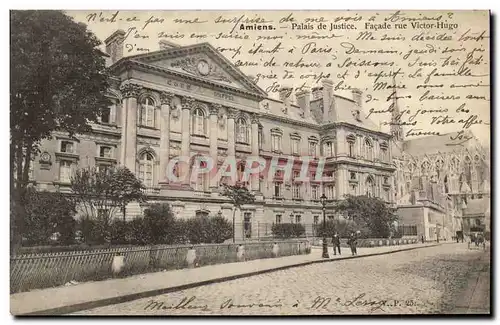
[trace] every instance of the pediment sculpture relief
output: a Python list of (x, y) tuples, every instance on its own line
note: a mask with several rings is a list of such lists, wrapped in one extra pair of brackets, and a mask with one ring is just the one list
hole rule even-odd
[(211, 79), (225, 82), (232, 83), (232, 82), (219, 67), (211, 62), (203, 56), (191, 56), (193, 57), (188, 57), (177, 60), (171, 63), (171, 68), (179, 68), (186, 72), (190, 73), (199, 77), (203, 77)]

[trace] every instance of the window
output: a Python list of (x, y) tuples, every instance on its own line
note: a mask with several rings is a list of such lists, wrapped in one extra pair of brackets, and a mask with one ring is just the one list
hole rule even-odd
[(356, 180), (357, 178), (356, 177), (356, 173), (354, 172), (350, 172), (350, 180)]
[(353, 135), (349, 135), (347, 138), (348, 148), (348, 155), (353, 158), (355, 155), (355, 144), (356, 140), (354, 136)]
[[(207, 191), (208, 189), (207, 174), (205, 173), (198, 173), (198, 178), (195, 186), (197, 191)], [(207, 166), (207, 162), (205, 161), (200, 161), (200, 169), (208, 167)]]
[(388, 177), (384, 177), (384, 184), (388, 184)]
[(61, 141), (61, 152), (66, 153), (74, 153), (74, 146), (73, 142), (67, 141)]
[(244, 214), (244, 230), (245, 238), (251, 238), (251, 217), (251, 213), (247, 212), (246, 212)]
[(316, 226), (319, 222), (319, 216), (315, 215), (314, 217), (313, 215), (313, 222)]
[(386, 161), (388, 160), (387, 149), (386, 147), (382, 147), (380, 153), (381, 151), (381, 159), (382, 161)]
[(99, 151), (99, 157), (107, 158), (111, 158), (112, 156), (112, 148), (107, 146), (100, 146)]
[(198, 135), (202, 135), (202, 136), (206, 134), (205, 129), (205, 115), (202, 109), (198, 108), (194, 110), (192, 120), (192, 126), (193, 134)]
[(140, 125), (150, 127), (154, 127), (155, 125), (155, 111), (154, 102), (151, 97), (146, 97), (142, 99), (140, 110), (141, 115), (140, 118)]
[(153, 185), (153, 173), (154, 159), (151, 153), (146, 152), (142, 154), (140, 159), (139, 166), (139, 180), (141, 180), (146, 187), (152, 187)]
[(301, 220), (301, 215), (296, 215), (295, 218), (295, 223), (301, 223), (302, 219)]
[(316, 147), (317, 149), (317, 143), (312, 141), (310, 141), (309, 144), (309, 156), (315, 157), (317, 156), (317, 152), (315, 151), (317, 151)]
[(96, 167), (98, 172), (102, 172), (107, 173), (107, 172), (110, 168), (112, 166), (105, 164), (98, 164)]
[(299, 199), (301, 198), (300, 189), (300, 184), (296, 183), (293, 183), (292, 187), (292, 191), (293, 199)]
[(292, 154), (297, 155), (299, 154), (299, 150), (300, 140), (296, 138), (292, 138), (291, 140), (292, 148)]
[(282, 183), (280, 182), (275, 182), (274, 185), (274, 195), (276, 198), (280, 198), (282, 195)]
[(111, 109), (110, 107), (106, 107), (101, 110), (101, 112), (100, 119), (101, 123), (105, 123), (109, 124), (111, 120)]
[(277, 214), (275, 218), (276, 224), (281, 224), (282, 220), (282, 216), (281, 214)]
[(325, 157), (332, 157), (333, 155), (333, 143), (330, 141), (326, 141), (324, 145), (324, 153)]
[(349, 150), (349, 157), (354, 157), (354, 143), (352, 142), (348, 142)]
[(236, 141), (242, 143), (248, 143), (249, 141), (249, 130), (248, 125), (245, 119), (241, 118), (239, 118), (236, 122)]
[(317, 185), (312, 185), (311, 188), (311, 196), (312, 200), (319, 200), (319, 186)]
[(374, 185), (374, 180), (370, 177), (368, 177), (366, 183), (366, 195), (369, 196), (374, 196), (375, 192)]
[(71, 162), (69, 161), (61, 160), (60, 163), (59, 179), (61, 183), (62, 182), (69, 183), (71, 179)]
[(334, 198), (334, 186), (332, 185), (326, 185), (325, 188), (325, 196), (330, 200)]
[(367, 160), (373, 160), (373, 147), (372, 142), (368, 139), (366, 139), (365, 142), (365, 156)]
[(272, 137), (272, 150), (275, 152), (281, 152), (281, 135), (277, 134), (273, 134)]
[(350, 194), (352, 195), (356, 195), (357, 193), (357, 186), (355, 184), (351, 184), (350, 187)]

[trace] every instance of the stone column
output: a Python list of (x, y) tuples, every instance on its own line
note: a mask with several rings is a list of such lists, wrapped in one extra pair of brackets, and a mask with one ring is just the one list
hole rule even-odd
[(235, 155), (235, 136), (236, 138), (235, 131), (235, 119), (237, 112), (237, 110), (232, 108), (228, 108), (227, 124), (228, 130), (228, 145), (227, 156), (230, 157), (234, 157)]
[(342, 199), (345, 194), (348, 194), (349, 188), (348, 184), (347, 173), (348, 172), (344, 167), (340, 167), (342, 168), (337, 169), (335, 177), (336, 179), (336, 195), (337, 199)]
[(138, 112), (137, 98), (142, 88), (141, 86), (134, 84), (128, 83), (121, 86), (120, 89), (123, 95), (124, 102), (123, 107), (123, 117), (122, 122), (125, 128), (122, 132), (122, 151), (121, 153), (122, 163), (135, 174), (136, 169), (137, 137), (137, 110)]
[[(181, 136), (181, 157), (188, 157), (190, 152), (190, 138), (191, 110), (195, 103), (195, 99), (190, 97), (182, 97), (181, 101), (182, 105)], [(180, 174), (181, 178), (184, 178), (184, 183), (189, 185), (189, 176), (188, 178), (189, 166), (185, 163), (181, 163), (180, 168)]]
[(174, 94), (166, 92), (162, 92), (160, 95), (161, 105), (160, 132), (160, 140), (159, 163), (159, 183), (168, 183), (167, 175), (167, 171), (166, 171), (169, 160), (170, 152), (170, 108), (171, 104)]
[[(259, 156), (259, 144), (258, 140), (259, 124), (259, 119), (257, 114), (252, 114), (251, 119), (251, 144), (252, 156), (257, 157)], [(257, 192), (259, 191), (259, 174), (252, 174), (251, 179), (251, 187), (252, 191)]]
[(209, 109), (210, 113), (209, 122), (209, 142), (210, 146), (209, 153), (210, 151), (210, 156), (213, 162), (213, 168), (210, 174), (210, 188), (212, 191), (218, 187), (217, 180), (215, 177), (218, 166), (218, 116), (219, 112), (223, 107), (219, 104), (211, 104)]

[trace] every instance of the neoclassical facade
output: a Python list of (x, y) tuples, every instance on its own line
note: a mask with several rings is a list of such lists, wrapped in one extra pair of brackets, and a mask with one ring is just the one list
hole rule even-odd
[[(236, 238), (249, 238), (271, 235), (271, 223), (296, 222), (306, 224), (307, 234), (312, 234), (312, 225), (321, 222), (322, 211), (319, 198), (324, 192), (332, 205), (346, 194), (366, 194), (379, 197), (392, 204), (395, 197), (393, 157), (390, 134), (380, 132), (378, 127), (365, 116), (362, 107), (362, 92), (354, 90), (350, 99), (333, 94), (333, 81), (324, 79), (319, 87), (297, 93), (292, 101), (292, 89), (282, 88), (279, 100), (270, 99), (268, 95), (208, 43), (181, 47), (162, 41), (159, 51), (122, 58), (124, 31), (117, 31), (105, 41), (112, 78), (109, 93), (114, 105), (106, 109), (91, 133), (69, 138), (64, 134), (55, 132), (53, 140), (43, 142), (41, 154), (34, 160), (32, 176), (41, 189), (68, 191), (71, 174), (78, 168), (94, 166), (126, 165), (144, 183), (149, 202), (165, 202), (170, 204), (179, 218), (189, 218), (201, 214), (220, 214), (232, 219), (232, 206), (217, 192), (221, 183), (229, 181), (223, 177), (219, 179), (208, 174), (175, 182), (168, 179), (166, 172), (178, 156), (194, 157), (186, 164), (173, 164), (173, 173), (178, 176), (189, 175), (195, 156), (208, 156), (221, 167), (227, 157), (236, 157), (238, 174), (244, 171), (246, 157), (261, 156), (268, 164), (274, 159), (280, 165), (292, 162), (292, 177), (287, 179), (279, 169), (271, 178), (266, 172), (250, 177), (247, 187), (257, 195), (255, 204), (244, 206), (236, 217)], [(303, 157), (311, 157), (307, 172), (312, 181), (299, 181)], [(127, 218), (140, 216), (145, 206), (130, 204), (126, 210)], [(328, 212), (328, 218), (334, 218), (333, 212)]]

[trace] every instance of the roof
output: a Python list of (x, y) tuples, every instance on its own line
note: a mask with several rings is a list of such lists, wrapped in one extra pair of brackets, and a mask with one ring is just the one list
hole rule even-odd
[(488, 198), (484, 198), (480, 199), (474, 199), (468, 200), (467, 204), (467, 208), (463, 211), (465, 216), (474, 215), (485, 215), (486, 213), (489, 209), (490, 203)]
[(303, 111), (299, 106), (291, 103), (288, 109), (285, 113), (285, 106), (282, 101), (270, 98), (267, 98), (260, 102), (260, 109), (262, 113), (266, 113), (270, 114), (274, 116), (280, 117), (302, 122), (314, 124), (318, 124), (312, 116), (306, 117)]
[[(360, 107), (351, 99), (334, 94), (334, 105), (331, 119), (332, 122), (342, 122), (368, 129), (373, 131), (380, 132), (380, 128), (371, 120), (367, 118), (361, 107)], [(323, 115), (321, 105), (323, 99), (317, 99), (312, 101), (311, 102), (311, 108), (312, 114), (317, 123), (323, 123)], [(359, 111), (359, 121), (355, 115), (355, 111)]]

